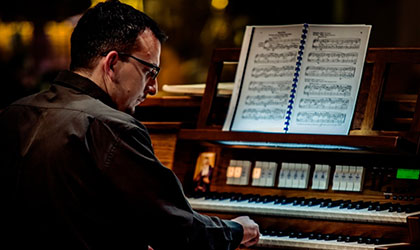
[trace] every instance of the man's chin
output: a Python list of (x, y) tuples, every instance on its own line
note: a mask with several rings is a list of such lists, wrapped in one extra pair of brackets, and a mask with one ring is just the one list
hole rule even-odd
[(131, 115), (134, 115), (135, 111), (135, 107), (127, 107), (124, 112)]

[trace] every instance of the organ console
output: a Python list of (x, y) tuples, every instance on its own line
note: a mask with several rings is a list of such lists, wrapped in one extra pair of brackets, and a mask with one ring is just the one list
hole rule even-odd
[[(205, 93), (202, 100), (196, 128), (179, 129), (173, 165), (173, 169), (183, 183), (186, 194), (192, 207), (200, 212), (225, 218), (231, 218), (241, 215), (248, 215), (260, 225), (262, 235), (259, 242), (254, 248), (260, 249), (279, 248), (302, 249), (391, 249), (408, 248), (417, 249), (420, 245), (420, 159), (419, 155), (420, 103), (415, 97), (410, 104), (411, 118), (393, 118), (386, 121), (405, 126), (409, 129), (394, 131), (378, 128), (378, 120), (382, 114), (380, 110), (384, 102), (384, 92), (389, 65), (398, 63), (409, 64), (420, 63), (420, 48), (372, 48), (368, 50), (362, 82), (351, 130), (348, 136), (327, 135), (283, 134), (221, 131), (221, 123), (213, 119), (228, 111), (215, 108), (217, 102), (228, 102), (226, 98), (216, 96), (216, 90), (224, 64), (239, 60), (239, 49), (223, 49), (215, 50), (209, 70)], [(213, 152), (217, 154), (210, 191), (205, 193), (193, 193), (193, 177), (196, 158), (202, 152)], [(218, 107), (228, 107), (217, 103)]]

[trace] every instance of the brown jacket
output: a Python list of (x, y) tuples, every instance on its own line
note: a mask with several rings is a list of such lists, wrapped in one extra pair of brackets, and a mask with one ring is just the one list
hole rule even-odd
[(198, 214), (192, 210), (184, 195), (181, 185), (173, 172), (162, 165), (154, 154), (149, 135), (145, 127), (131, 116), (117, 110), (108, 95), (90, 80), (69, 71), (63, 71), (48, 90), (22, 99), (7, 107), (0, 115), (1, 151), (0, 155), (1, 211), (0, 219), (4, 240), (0, 244), (13, 243), (11, 249), (55, 249), (59, 250), (98, 249), (146, 249), (149, 244), (156, 250), (162, 249), (221, 250), (234, 249), (238, 246), (243, 234), (242, 228), (238, 223)]

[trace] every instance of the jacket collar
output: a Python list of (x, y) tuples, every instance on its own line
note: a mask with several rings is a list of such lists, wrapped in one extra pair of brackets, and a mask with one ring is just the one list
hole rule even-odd
[(89, 79), (71, 71), (66, 70), (61, 72), (60, 72), (56, 78), (53, 83), (59, 85), (69, 88), (75, 89), (80, 91), (94, 98), (99, 100), (112, 108), (117, 109), (117, 107), (108, 94), (92, 81)]

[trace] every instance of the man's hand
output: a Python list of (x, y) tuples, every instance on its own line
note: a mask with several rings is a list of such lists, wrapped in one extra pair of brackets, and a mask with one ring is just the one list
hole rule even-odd
[(246, 247), (249, 247), (256, 244), (258, 241), (260, 236), (259, 227), (254, 221), (247, 216), (242, 216), (232, 219), (232, 221), (234, 221), (242, 225), (244, 233), (243, 238), (240, 244)]

